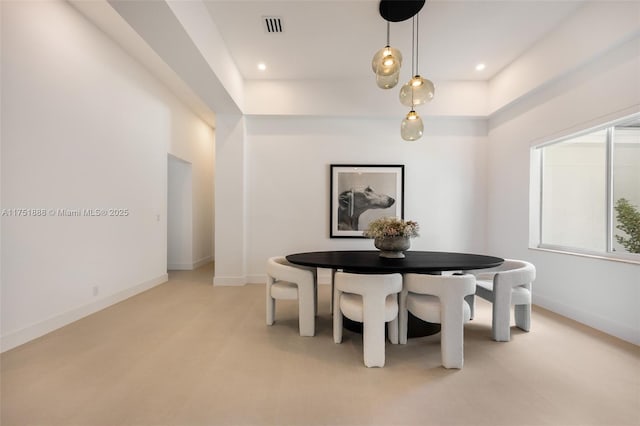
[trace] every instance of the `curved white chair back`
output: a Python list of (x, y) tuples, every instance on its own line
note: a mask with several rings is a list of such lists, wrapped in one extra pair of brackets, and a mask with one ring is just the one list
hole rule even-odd
[[(487, 280), (488, 279), (494, 279), (495, 275), (501, 272), (503, 276), (502, 280), (508, 280), (513, 285), (523, 285), (524, 282), (529, 284), (536, 279), (536, 270), (533, 264), (525, 261), (512, 259), (505, 259), (504, 263), (498, 267), (485, 270), (481, 270), (467, 271), (472, 273), (479, 279)], [(509, 272), (509, 274), (504, 274), (505, 272)]]
[(416, 274), (409, 273), (404, 275), (404, 288), (408, 291), (413, 293), (434, 295), (443, 298), (458, 297), (461, 295), (473, 294), (475, 290), (475, 278), (472, 274), (456, 275), (438, 275)]
[(299, 305), (299, 331), (301, 336), (315, 336), (315, 316), (317, 312), (317, 269), (290, 264), (283, 256), (269, 258), (267, 262), (266, 304), (266, 325), (273, 325), (275, 318), (275, 299), (298, 299)]
[(299, 281), (303, 281), (309, 278), (309, 273), (316, 275), (316, 268), (309, 268), (292, 264), (286, 260), (286, 258), (282, 256), (268, 258), (267, 265), (267, 275), (277, 278), (280, 281), (286, 281), (296, 283)]
[(473, 295), (475, 291), (475, 278), (472, 274), (458, 275), (433, 275), (408, 273), (404, 275), (404, 287), (400, 297), (400, 316), (399, 325), (400, 343), (405, 344), (407, 340), (407, 332), (408, 312), (426, 321), (441, 324), (441, 357), (443, 366), (447, 368), (462, 368), (464, 360), (463, 343), (464, 323), (470, 321), (470, 308), (464, 297)]
[(339, 344), (342, 340), (342, 313), (348, 314), (350, 319), (363, 322), (363, 342), (364, 362), (367, 367), (383, 367), (385, 363), (385, 322), (389, 323), (388, 327), (389, 337), (392, 343), (398, 343), (398, 327), (397, 320), (398, 308), (397, 295), (402, 289), (402, 274), (356, 274), (341, 272), (336, 272), (334, 281), (335, 289), (333, 309), (334, 329), (334, 341)]
[(510, 310), (513, 305), (516, 327), (529, 332), (531, 324), (532, 283), (536, 277), (536, 270), (534, 265), (526, 261), (510, 259), (506, 259), (500, 267), (487, 271), (480, 270), (475, 272), (477, 279), (476, 295), (493, 303), (492, 316), (492, 338), (497, 341), (510, 341)]

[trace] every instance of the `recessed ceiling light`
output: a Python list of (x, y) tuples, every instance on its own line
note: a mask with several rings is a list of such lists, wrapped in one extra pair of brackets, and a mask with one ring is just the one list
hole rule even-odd
[(478, 63), (475, 67), (476, 71), (481, 71), (485, 69), (486, 67), (487, 66), (483, 63)]
[(266, 64), (262, 63), (258, 63), (257, 68), (261, 71), (265, 71), (267, 67), (266, 68)]

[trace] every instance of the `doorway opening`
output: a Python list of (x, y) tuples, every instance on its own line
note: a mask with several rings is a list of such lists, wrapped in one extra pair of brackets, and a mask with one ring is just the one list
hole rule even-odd
[(192, 270), (194, 265), (193, 252), (193, 196), (192, 173), (192, 164), (168, 153), (167, 206), (167, 270)]

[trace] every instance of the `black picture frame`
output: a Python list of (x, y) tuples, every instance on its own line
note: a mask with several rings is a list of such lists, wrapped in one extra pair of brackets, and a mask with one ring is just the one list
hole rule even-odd
[(330, 206), (329, 210), (330, 222), (330, 238), (364, 238), (363, 232), (371, 221), (384, 217), (395, 217), (404, 218), (404, 165), (330, 164)]

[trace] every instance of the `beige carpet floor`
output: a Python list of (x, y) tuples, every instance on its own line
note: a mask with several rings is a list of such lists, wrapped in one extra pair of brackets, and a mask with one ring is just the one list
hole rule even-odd
[(169, 273), (171, 281), (1, 355), (1, 426), (54, 425), (72, 426), (125, 425), (640, 425), (640, 348), (535, 307), (532, 332), (525, 333), (513, 327), (511, 343), (492, 342), (490, 335), (491, 305), (479, 299), (477, 316), (465, 329), (465, 364), (463, 370), (447, 370), (440, 366), (439, 335), (410, 340), (407, 345), (386, 345), (386, 367), (368, 370), (362, 363), (362, 336), (347, 331), (340, 346), (332, 342), (328, 286), (321, 286), (320, 310), (316, 337), (300, 337), (297, 333), (297, 307), (295, 301), (277, 302), (275, 325), (265, 326), (264, 286), (212, 287), (212, 264), (195, 271)]

